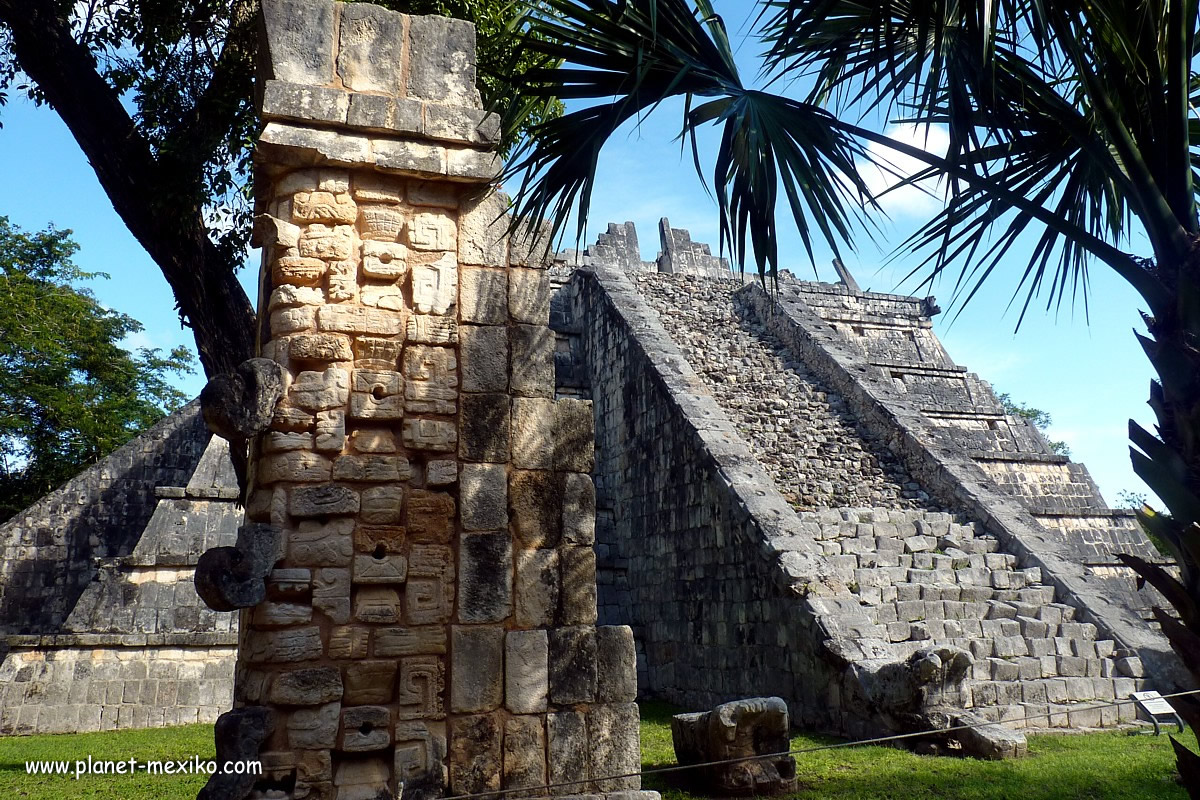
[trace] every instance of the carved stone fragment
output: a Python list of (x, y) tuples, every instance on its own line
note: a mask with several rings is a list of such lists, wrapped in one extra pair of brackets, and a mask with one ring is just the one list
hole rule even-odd
[[(260, 749), (275, 730), (275, 716), (269, 709), (257, 706), (245, 706), (224, 713), (218, 719), (215, 725), (216, 756), (220, 763), (258, 761)], [(253, 772), (247, 770), (245, 775), (231, 771), (220, 771), (213, 774), (198, 794), (198, 800), (242, 800), (249, 795), (257, 779)]]
[(282, 533), (277, 526), (259, 523), (249, 523), (239, 528), (237, 546), (212, 548), (203, 554), (197, 562), (194, 578), (197, 594), (212, 610), (227, 611), (252, 607), (263, 601), (266, 595), (266, 578), (278, 558)]
[(283, 393), (283, 370), (276, 362), (256, 357), (243, 362), (232, 375), (219, 375), (210, 380), (199, 395), (205, 423), (212, 432), (232, 442), (243, 441), (266, 430), (271, 423), (275, 407)]
[[(708, 712), (675, 715), (672, 719), (672, 736), (677, 759), (681, 765), (702, 763), (788, 752), (789, 748), (789, 717), (786, 703), (779, 697), (743, 699), (723, 704)], [(698, 768), (695, 772), (697, 783), (721, 794), (744, 796), (787, 793), (795, 788), (795, 761), (790, 755), (767, 759), (762, 758)]]

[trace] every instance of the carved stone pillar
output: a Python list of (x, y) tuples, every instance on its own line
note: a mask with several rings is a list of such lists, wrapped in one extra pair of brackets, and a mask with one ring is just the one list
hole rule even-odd
[(497, 119), (483, 112), (475, 86), (474, 31), (469, 23), (437, 17), (406, 16), (363, 3), (342, 5), (328, 0), (264, 0), (260, 96), (264, 128), (256, 150), (257, 238), (264, 251), (260, 287), (260, 355), (282, 369), (282, 384), (266, 430), (251, 440), (247, 524), (239, 541), (199, 570), (208, 600), (243, 610), (235, 709), (217, 730), (224, 755), (262, 759), (267, 773), (257, 780), (213, 778), (207, 797), (281, 796), (359, 800), (529, 789), (521, 794), (567, 795), (637, 789), (638, 780), (608, 778), (639, 769), (633, 639), (627, 627), (596, 627), (591, 404), (555, 397), (546, 264), (529, 242), (506, 241), (505, 198), (489, 188), (498, 171)]

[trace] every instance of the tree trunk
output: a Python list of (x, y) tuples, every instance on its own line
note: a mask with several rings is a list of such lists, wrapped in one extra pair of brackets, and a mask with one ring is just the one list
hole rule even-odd
[(49, 0), (0, 0), (0, 19), (9, 29), (15, 59), (69, 128), (94, 169), (116, 212), (163, 272), (174, 293), (182, 317), (193, 330), (202, 366), (208, 376), (230, 372), (253, 353), (255, 313), (234, 272), (234, 267), (210, 241), (204, 220), (197, 171), (186, 166), (195, 163), (195, 153), (182, 155), (189, 160), (176, 170), (168, 158), (156, 155), (125, 109), (116, 91), (101, 77), (92, 54), (72, 37), (69, 22)]

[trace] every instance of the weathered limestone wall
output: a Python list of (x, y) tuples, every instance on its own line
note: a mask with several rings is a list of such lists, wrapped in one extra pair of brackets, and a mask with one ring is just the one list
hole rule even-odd
[[(818, 313), (821, 303), (807, 304), (812, 294), (805, 284), (784, 285), (773, 297), (752, 283), (742, 290), (744, 300), (783, 342), (852, 406), (866, 428), (885, 439), (927, 490), (941, 502), (979, 522), (1023, 568), (1038, 568), (1045, 581), (1055, 587), (1057, 599), (1078, 609), (1083, 620), (1093, 625), (1122, 652), (1138, 655), (1149, 673), (1165, 686), (1186, 684), (1181, 665), (1164, 638), (1141, 618), (1139, 611), (1149, 601), (1136, 595), (1131, 583), (1111, 567), (1091, 568), (1087, 562), (1100, 556), (1111, 563), (1112, 546), (1101, 538), (1083, 536), (1079, 530), (1043, 526), (1019, 498), (1004, 494), (972, 456), (976, 453), (945, 433), (924, 402), (910, 402), (911, 393), (898, 386), (892, 372), (902, 370), (911, 357), (891, 366), (862, 344), (860, 332), (851, 337), (827, 320), (828, 312)], [(1002, 425), (989, 426), (993, 444), (983, 452), (1034, 450), (1030, 463), (1047, 462), (1044, 443), (1023, 433), (1011, 417)], [(1105, 515), (1121, 524), (1121, 534), (1112, 538), (1120, 546), (1148, 553), (1146, 539), (1122, 518)], [(959, 410), (963, 418), (987, 416), (971, 403)], [(966, 371), (948, 362), (961, 386)], [(969, 393), (986, 403), (990, 391)], [(1023, 439), (1027, 444), (1004, 447), (1002, 441), (1018, 442)], [(910, 344), (918, 338), (910, 333), (906, 337)], [(864, 298), (847, 298), (860, 305)]]
[(186, 413), (172, 416), (120, 448), (0, 527), (0, 634), (48, 634), (57, 632), (96, 573), (96, 560), (130, 555), (156, 506), (155, 487), (185, 485), (199, 460), (209, 437), (200, 420), (198, 406), (191, 406)]
[[(243, 612), (235, 709), (218, 724), (217, 746), (269, 765), (258, 785), (306, 798), (431, 797), (577, 781), (550, 791), (557, 795), (637, 790), (638, 780), (608, 778), (639, 769), (632, 634), (625, 627), (596, 627), (591, 408), (585, 401), (555, 400), (546, 268), (525, 243), (504, 238), (506, 199), (494, 193), (496, 119), (482, 113), (474, 82), (474, 33), (469, 23), (315, 0), (267, 0), (263, 5), (265, 39), (264, 131), (255, 155), (264, 259), (261, 280), (262, 355), (282, 368), (282, 396), (252, 454), (252, 491), (236, 555), (217, 553), (211, 563), (253, 564), (233, 581), (200, 565), (220, 604), (255, 606)], [(245, 796), (254, 782), (214, 778), (205, 797)]]
[[(814, 586), (823, 572), (816, 563), (820, 550), (740, 440), (620, 267), (599, 264), (578, 272), (563, 290), (574, 329), (579, 332), (596, 418), (596, 489), (603, 527), (598, 536), (602, 558), (610, 570), (602, 621), (631, 623), (645, 650), (647, 669), (641, 690), (691, 709), (706, 708), (736, 697), (775, 695), (785, 698), (797, 723), (828, 730), (845, 730), (839, 704), (842, 666), (823, 644), (830, 636), (804, 597), (810, 591), (838, 599), (831, 588)], [(842, 599), (858, 604), (843, 590)]]
[[(71, 516), (42, 517), (43, 530), (52, 537), (66, 531), (49, 527), (60, 523), (78, 540), (91, 540), (92, 556), (70, 577), (88, 580), (80, 590), (63, 583), (40, 588), (56, 590), (52, 602), (70, 605), (57, 625), (44, 627), (20, 615), (7, 620), (9, 630), (26, 630), (0, 637), (0, 734), (65, 733), (215, 721), (232, 700), (237, 618), (205, 608), (191, 581), (198, 556), (209, 547), (229, 544), (241, 513), (234, 503), (238, 495), (223, 440), (210, 439), (194, 403), (165, 420), (18, 517), (9, 531), (26, 529), (48, 508), (64, 509), (64, 495), (70, 499)], [(26, 603), (46, 597), (35, 593)], [(14, 573), (27, 564), (18, 560)], [(9, 587), (15, 598), (20, 585)]]

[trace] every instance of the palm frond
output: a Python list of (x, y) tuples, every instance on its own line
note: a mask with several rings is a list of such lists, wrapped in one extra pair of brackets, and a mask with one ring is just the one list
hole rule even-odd
[(862, 221), (861, 208), (870, 202), (868, 189), (858, 174), (858, 164), (871, 156), (818, 105), (744, 89), (723, 22), (706, 0), (696, 0), (695, 10), (683, 0), (546, 0), (526, 17), (527, 46), (546, 57), (547, 66), (525, 72), (522, 94), (597, 101), (538, 126), (511, 159), (506, 178), (519, 182), (513, 224), (549, 222), (556, 238), (572, 211), (577, 212), (577, 235), (581, 237), (587, 222), (600, 150), (621, 125), (649, 113), (668, 98), (683, 97), (686, 109), (680, 136), (691, 140), (701, 180), (708, 181), (695, 144), (698, 129), (709, 124), (721, 128), (721, 147), (710, 172), (720, 215), (721, 243), (741, 266), (752, 255), (760, 274), (775, 276), (779, 264), (778, 235), (773, 221), (781, 188), (810, 258), (818, 236), (835, 251), (851, 242), (852, 221)]

